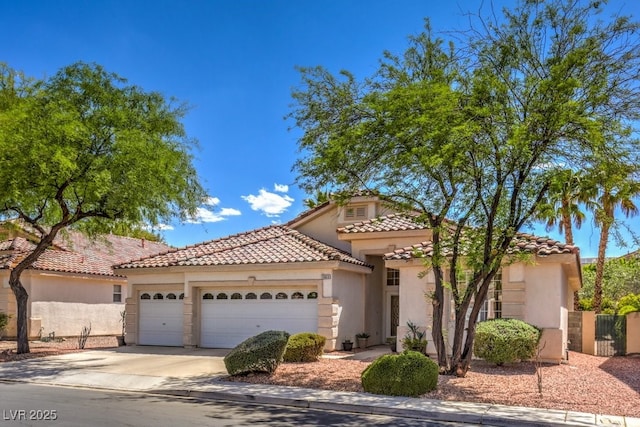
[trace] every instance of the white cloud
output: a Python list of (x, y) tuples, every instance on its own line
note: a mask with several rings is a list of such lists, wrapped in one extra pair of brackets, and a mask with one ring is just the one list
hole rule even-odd
[[(282, 195), (270, 192), (264, 189), (260, 189), (258, 196), (254, 195), (242, 196), (242, 198), (250, 204), (252, 210), (259, 211), (270, 217), (276, 217), (285, 212), (292, 203), (294, 199), (287, 195)], [(286, 188), (288, 190), (287, 186), (278, 186), (276, 183), (276, 187), (281, 189)]]
[(241, 215), (241, 211), (231, 208), (224, 208), (220, 211), (219, 215), (222, 216), (239, 216)]
[(278, 183), (274, 184), (274, 190), (277, 192), (283, 193), (287, 193), (289, 188), (288, 189), (288, 185), (280, 184), (276, 184)]
[(207, 206), (216, 206), (220, 203), (220, 199), (216, 197), (208, 197), (203, 204)]
[(202, 223), (213, 223), (222, 221), (226, 220), (228, 216), (237, 216), (241, 215), (241, 211), (231, 208), (224, 208), (219, 211), (221, 212), (212, 211), (212, 210), (200, 207), (201, 208), (197, 208), (196, 213), (193, 217), (186, 220), (187, 223), (197, 224)]
[(154, 227), (153, 228), (159, 231), (167, 231), (174, 230), (174, 226), (168, 224), (164, 224), (160, 223), (162, 224), (158, 224)]

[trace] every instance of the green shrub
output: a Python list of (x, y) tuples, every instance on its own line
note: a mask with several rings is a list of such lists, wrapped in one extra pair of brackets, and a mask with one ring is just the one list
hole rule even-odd
[(318, 360), (323, 353), (326, 338), (316, 333), (305, 332), (292, 335), (289, 339), (284, 356), (284, 362), (314, 362)]
[(227, 372), (231, 375), (242, 375), (254, 372), (265, 372), (270, 374), (274, 372), (283, 359), (289, 336), (288, 332), (282, 331), (267, 331), (246, 340), (241, 343), (225, 356), (224, 361)]
[(640, 311), (640, 309), (639, 309), (634, 306), (628, 305), (626, 305), (619, 308), (618, 313), (619, 316), (624, 316), (630, 313), (636, 312)]
[(476, 327), (476, 334), (474, 342), (474, 354), (478, 357), (501, 366), (504, 363), (530, 359), (534, 357), (541, 334), (540, 330), (534, 326), (520, 320), (514, 319), (492, 319), (483, 322), (479, 322)]
[(405, 396), (414, 397), (419, 396), (437, 388), (439, 368), (437, 363), (421, 353), (413, 351), (406, 351), (400, 354), (392, 354), (384, 355), (372, 362), (361, 374), (361, 380), (363, 388), (366, 392), (394, 396)]
[(11, 317), (11, 315), (9, 315), (3, 312), (0, 312), (0, 340), (3, 336), (3, 334), (5, 329), (8, 324)]

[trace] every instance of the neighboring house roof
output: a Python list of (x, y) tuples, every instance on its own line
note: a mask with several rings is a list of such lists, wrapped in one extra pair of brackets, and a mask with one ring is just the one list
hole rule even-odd
[(235, 265), (310, 262), (337, 260), (361, 266), (371, 267), (364, 262), (338, 249), (318, 241), (287, 226), (278, 225), (263, 228), (173, 250), (165, 253), (116, 266), (120, 269), (143, 268), (177, 266), (202, 266)]
[[(39, 270), (83, 274), (114, 276), (113, 265), (166, 251), (172, 248), (164, 243), (147, 241), (142, 239), (111, 235), (103, 235), (92, 238), (75, 231), (69, 231), (57, 236), (52, 247), (47, 249), (30, 268)], [(0, 269), (11, 269), (35, 248), (35, 244), (23, 237), (16, 237), (0, 242)]]
[[(519, 234), (513, 240), (512, 245), (508, 251), (509, 254), (526, 253), (530, 253), (539, 256), (545, 256), (557, 254), (579, 254), (579, 247), (570, 245), (551, 239), (544, 237), (539, 237), (528, 234)], [(398, 249), (390, 253), (384, 255), (385, 259), (390, 260), (407, 260), (414, 258), (428, 257), (433, 255), (433, 244), (429, 240), (415, 245)]]

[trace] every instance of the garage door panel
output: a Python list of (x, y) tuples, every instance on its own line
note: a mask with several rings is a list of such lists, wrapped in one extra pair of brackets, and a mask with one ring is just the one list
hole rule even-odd
[(183, 346), (183, 300), (149, 299), (140, 299), (140, 308), (138, 330), (138, 344), (143, 345), (178, 346)]
[(300, 332), (317, 332), (317, 299), (281, 300), (201, 300), (201, 346), (213, 348), (232, 348), (246, 339), (268, 330), (283, 330), (292, 334)]

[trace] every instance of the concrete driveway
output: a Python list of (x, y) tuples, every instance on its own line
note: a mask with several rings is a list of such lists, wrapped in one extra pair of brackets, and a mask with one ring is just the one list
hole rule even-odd
[(230, 351), (226, 349), (188, 349), (176, 347), (128, 346), (111, 349), (92, 350), (61, 355), (0, 364), (0, 380), (20, 380), (40, 383), (95, 387), (125, 390), (155, 390), (171, 388), (188, 389), (208, 383), (227, 374), (223, 361), (224, 356)]

